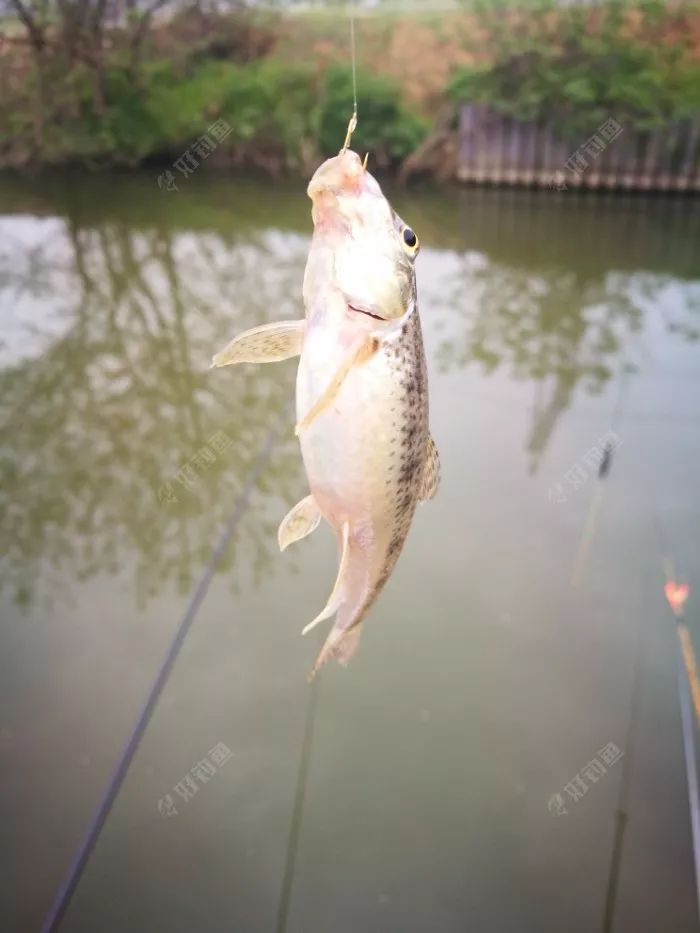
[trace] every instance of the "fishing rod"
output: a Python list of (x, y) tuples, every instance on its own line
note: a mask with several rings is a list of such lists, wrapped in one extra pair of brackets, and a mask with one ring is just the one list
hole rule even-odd
[[(676, 608), (671, 604), (678, 637), (676, 656), (676, 675), (681, 717), (682, 736), (687, 782), (698, 918), (700, 919), (700, 804), (695, 739), (695, 725), (691, 703), (691, 696), (695, 701), (696, 713), (700, 722), (700, 686), (690, 634), (684, 622), (682, 606)], [(627, 803), (634, 761), (640, 689), (639, 682), (642, 652), (642, 631), (641, 623), (638, 627), (628, 729), (625, 747), (625, 754), (616, 815), (616, 822), (604, 908), (603, 933), (612, 933), (618, 886), (621, 869), (624, 835), (629, 818)], [(667, 555), (656, 503), (652, 499), (652, 519), (665, 579), (667, 586), (673, 576), (672, 563)]]
[(695, 729), (691, 707), (689, 687), (684, 656), (680, 644), (677, 656), (677, 678), (680, 701), (682, 729), (687, 776), (696, 886), (696, 896), (698, 911), (698, 916), (700, 919), (700, 803), (698, 789), (698, 777), (694, 733)]
[(677, 602), (672, 599), (668, 589), (674, 578), (673, 564), (660, 521), (656, 501), (652, 498), (653, 523), (665, 580), (665, 595), (675, 623), (677, 638), (676, 671), (681, 717), (681, 726), (688, 787), (689, 809), (695, 876), (698, 917), (700, 921), (700, 798), (695, 741), (696, 723), (693, 716), (693, 706), (700, 724), (700, 687), (696, 662), (689, 630), (684, 619), (683, 604), (689, 591), (686, 586), (682, 599)]
[[(615, 812), (615, 826), (605, 898), (602, 932), (612, 933), (618, 886), (621, 868), (625, 832), (628, 820), (627, 803), (632, 774), (637, 733), (643, 636), (642, 625), (638, 624), (637, 628), (628, 723), (624, 747), (625, 751), (617, 806)], [(590, 547), (594, 537), (599, 512), (603, 502), (604, 492), (603, 482), (607, 477), (611, 467), (614, 447), (606, 444), (598, 470), (597, 485), (590, 503), (580, 538), (572, 572), (571, 585), (578, 587), (581, 583)], [(620, 419), (627, 379), (624, 367), (620, 371), (620, 378), (617, 396), (609, 422), (611, 432)]]
[[(316, 713), (319, 700), (319, 691), (321, 678), (316, 676), (310, 686), (306, 712), (299, 767), (286, 854), (284, 871), (277, 913), (276, 933), (285, 933), (291, 900), (291, 894), (295, 871), (297, 852), (303, 818), (303, 810), (312, 750)], [(321, 636), (317, 636), (317, 643), (320, 650), (323, 640)]]
[[(303, 819), (303, 810), (311, 758), (317, 709), (319, 701), (320, 677), (315, 677), (311, 684), (306, 711), (299, 766), (282, 882), (276, 918), (276, 933), (285, 933), (289, 914), (299, 840)], [(350, 15), (350, 42), (353, 96), (353, 112), (350, 119), (341, 153), (347, 150), (357, 123), (358, 106), (357, 101), (355, 22), (354, 9)], [(317, 645), (321, 646), (323, 639), (319, 636)]]
[(189, 630), (205, 597), (212, 579), (229, 543), (237, 529), (258, 480), (266, 465), (281, 429), (280, 417), (268, 434), (253, 464), (228, 520), (171, 642), (161, 666), (117, 762), (104, 793), (89, 823), (84, 836), (73, 858), (65, 877), (56, 893), (41, 929), (42, 933), (54, 933), (59, 927), (118, 794), (156, 706), (170, 675)]

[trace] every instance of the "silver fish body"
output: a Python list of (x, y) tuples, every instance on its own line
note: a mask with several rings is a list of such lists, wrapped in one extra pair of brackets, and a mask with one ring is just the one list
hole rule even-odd
[[(300, 436), (302, 454), (311, 491), (324, 518), (336, 533), (341, 548), (343, 523), (349, 523), (349, 555), (344, 583), (345, 595), (339, 607), (336, 621), (319, 664), (330, 654), (345, 662), (355, 650), (362, 621), (392, 571), (403, 546), (420, 496), (429, 443), (427, 372), (417, 307), (392, 339), (383, 342), (367, 362), (348, 373), (331, 409), (322, 413)], [(302, 418), (341, 362), (332, 348), (342, 346), (331, 331), (326, 333), (310, 319), (307, 328), (297, 378), (297, 417)]]
[(279, 538), (281, 549), (311, 533), (323, 517), (337, 535), (340, 557), (338, 576), (327, 605), (303, 632), (335, 614), (335, 621), (310, 675), (331, 656), (345, 664), (356, 649), (363, 620), (392, 571), (402, 549), (418, 502), (436, 494), (440, 461), (429, 433), (427, 372), (417, 304), (414, 261), (418, 251), (417, 238), (391, 208), (374, 179), (354, 152), (346, 150), (321, 165), (309, 183), (314, 231), (304, 279), (305, 319), (255, 328), (238, 336), (214, 360), (215, 367), (237, 362), (274, 361), (300, 355), (296, 389), (297, 427), (310, 494), (293, 508), (280, 525)]

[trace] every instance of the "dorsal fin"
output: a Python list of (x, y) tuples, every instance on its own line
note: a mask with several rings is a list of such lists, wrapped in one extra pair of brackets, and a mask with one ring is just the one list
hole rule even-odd
[(440, 462), (437, 448), (431, 436), (429, 435), (426, 454), (421, 482), (419, 490), (419, 499), (423, 501), (431, 499), (436, 495), (439, 484), (440, 476)]

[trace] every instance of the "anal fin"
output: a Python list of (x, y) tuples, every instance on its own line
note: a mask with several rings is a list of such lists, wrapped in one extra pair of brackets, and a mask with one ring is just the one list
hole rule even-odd
[(302, 539), (313, 532), (319, 524), (321, 517), (321, 513), (312, 495), (308, 495), (294, 506), (283, 519), (278, 529), (278, 539), (280, 550), (283, 551), (291, 544)]
[(306, 625), (302, 631), (302, 635), (305, 635), (319, 623), (327, 619), (337, 612), (343, 598), (344, 582), (344, 578), (347, 570), (349, 551), (349, 522), (345, 522), (342, 527), (342, 535), (341, 554), (338, 572), (333, 590), (323, 610), (310, 623)]
[(237, 336), (222, 350), (213, 357), (211, 368), (216, 368), (242, 362), (255, 363), (264, 363), (281, 361), (301, 354), (305, 325), (305, 320), (301, 320), (276, 322), (263, 325), (245, 331)]

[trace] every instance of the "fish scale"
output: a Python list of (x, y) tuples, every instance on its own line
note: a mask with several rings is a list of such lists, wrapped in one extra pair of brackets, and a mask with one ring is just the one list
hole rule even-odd
[[(428, 443), (428, 400), (426, 367), (417, 308), (402, 328), (397, 339), (386, 343), (370, 361), (348, 376), (331, 410), (319, 416), (312, 426), (299, 437), (310, 488), (326, 520), (338, 533), (342, 522), (349, 519), (352, 560), (367, 562), (367, 585), (361, 600), (347, 600), (346, 609), (352, 604), (353, 612), (340, 612), (333, 632), (337, 636), (359, 624), (391, 573), (405, 541), (419, 497)], [(298, 379), (298, 412), (304, 413), (321, 376), (332, 371), (336, 359), (322, 361), (302, 351)], [(355, 536), (361, 545), (354, 549)]]

